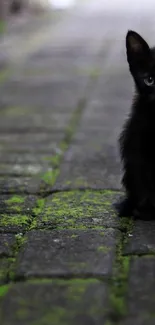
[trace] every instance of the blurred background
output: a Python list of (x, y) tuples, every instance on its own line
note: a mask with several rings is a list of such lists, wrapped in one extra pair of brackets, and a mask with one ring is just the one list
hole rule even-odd
[[(85, 186), (105, 188), (120, 188), (120, 179), (121, 171), (117, 139), (125, 119), (129, 112), (134, 91), (132, 78), (129, 73), (126, 59), (125, 38), (128, 29), (133, 29), (142, 35), (151, 45), (155, 45), (155, 4), (153, 0), (41, 0), (0, 0), (0, 110), (1, 114), (0, 125), (0, 160), (6, 164), (0, 167), (0, 173), (13, 178), (18, 176), (18, 183), (22, 182), (20, 177), (30, 177), (39, 173), (43, 170), (52, 172), (54, 166), (45, 158), (60, 153), (64, 154), (64, 147), (68, 149), (64, 155), (63, 176), (60, 180), (61, 188), (68, 186), (75, 187), (79, 178)], [(70, 127), (70, 121), (77, 119), (72, 137), (65, 146), (63, 142)]]

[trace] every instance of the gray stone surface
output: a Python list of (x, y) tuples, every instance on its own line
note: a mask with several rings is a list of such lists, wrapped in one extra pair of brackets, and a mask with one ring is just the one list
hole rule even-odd
[(108, 229), (103, 231), (99, 230), (94, 230), (72, 231), (68, 230), (54, 231), (33, 231), (29, 233), (27, 242), (21, 252), (18, 262), (16, 272), (16, 276), (25, 277), (52, 277), (90, 276), (103, 276), (111, 274), (113, 261), (115, 254), (115, 244), (116, 238), (120, 235), (118, 231), (112, 229)]
[(0, 179), (0, 193), (5, 194), (23, 194), (21, 193), (28, 194), (36, 194), (39, 188), (40, 183), (40, 179), (36, 177), (17, 177), (1, 176)]
[(54, 280), (51, 282), (45, 282), (20, 283), (13, 285), (1, 304), (1, 312), (0, 316), (1, 324), (6, 325), (10, 324), (15, 325), (28, 325), (26, 324), (35, 325), (33, 324), (42, 325), (44, 324), (49, 325), (55, 325), (57, 324), (62, 325), (66, 324), (70, 325), (73, 324), (78, 325), (79, 323), (82, 325), (102, 325), (106, 323), (106, 312), (105, 310), (107, 306), (107, 288), (104, 283), (94, 279), (86, 280), (72, 280), (68, 281), (60, 280)]
[(137, 255), (154, 254), (155, 252), (155, 225), (154, 221), (140, 221), (140, 220), (135, 222), (133, 231), (130, 235), (128, 242), (124, 249), (124, 253), (127, 254)]
[(153, 325), (155, 321), (154, 309), (155, 297), (154, 293), (155, 283), (155, 260), (154, 256), (144, 257), (134, 257), (131, 264), (130, 271), (128, 291), (128, 318), (124, 324), (130, 325), (134, 324), (139, 325)]
[(8, 257), (13, 255), (13, 247), (15, 246), (16, 242), (16, 240), (15, 235), (11, 234), (2, 234), (1, 232), (0, 237), (0, 257)]

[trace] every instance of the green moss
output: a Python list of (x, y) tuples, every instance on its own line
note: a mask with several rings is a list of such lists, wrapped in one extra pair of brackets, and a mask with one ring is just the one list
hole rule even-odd
[(61, 229), (67, 228), (68, 229), (85, 229), (90, 228), (103, 230), (105, 226), (113, 226), (117, 221), (115, 221), (116, 213), (112, 207), (112, 202), (115, 197), (120, 194), (118, 192), (110, 191), (95, 191), (87, 190), (85, 191), (68, 191), (54, 194), (50, 197), (46, 199), (44, 208), (42, 211), (42, 215), (38, 222), (39, 226), (43, 226)]
[(78, 235), (77, 234), (73, 234), (69, 237), (73, 238), (73, 239), (78, 237)]
[(43, 211), (45, 203), (45, 199), (38, 199), (36, 202), (36, 204), (34, 208), (33, 207), (33, 212), (35, 215), (36, 216), (40, 215)]
[(10, 204), (19, 203), (20, 204), (25, 202), (25, 198), (23, 196), (15, 195), (10, 198), (6, 200), (5, 199), (5, 203), (9, 204), (10, 206)]
[(1, 286), (0, 287), (0, 297), (2, 297), (6, 295), (9, 289), (9, 285), (3, 285)]
[(18, 195), (14, 195), (8, 199), (7, 198), (4, 202), (6, 206), (6, 209), (9, 211), (17, 213), (21, 213), (23, 209), (23, 205), (25, 201), (25, 197)]
[(4, 68), (6, 69), (0, 71), (0, 83), (4, 82), (8, 77), (10, 73), (9, 69), (8, 69)]
[(122, 217), (122, 219), (121, 217), (119, 221), (120, 229), (125, 232), (126, 232), (126, 238), (128, 234), (128, 233), (132, 232), (133, 226), (133, 220), (132, 218)]
[(130, 257), (128, 256), (124, 256), (123, 254), (124, 244), (126, 241), (127, 236), (128, 238), (128, 231), (132, 231), (132, 224), (130, 219), (126, 218), (124, 220), (120, 220), (121, 226), (123, 225), (124, 235), (119, 240), (117, 244), (116, 259), (115, 263), (113, 267), (113, 274), (110, 293), (110, 299), (111, 309), (110, 316), (112, 321), (115, 321), (114, 320), (119, 322), (127, 313), (126, 299), (126, 295), (128, 290), (128, 279), (130, 264)]
[(25, 225), (25, 226), (29, 224), (30, 220), (30, 217), (29, 217), (25, 215), (14, 215), (2, 214), (0, 220), (0, 227), (11, 226), (20, 226)]
[(0, 20), (0, 34), (4, 33), (6, 24), (5, 23), (3, 20)]
[(108, 253), (109, 252), (111, 248), (110, 248), (106, 246), (99, 246), (97, 249), (97, 251), (105, 253)]
[(20, 248), (24, 243), (25, 245), (26, 240), (27, 242), (27, 237), (22, 235), (23, 234), (16, 234), (15, 237), (17, 242), (15, 243), (17, 243), (17, 247)]
[(126, 295), (128, 287), (128, 283), (129, 265), (130, 259), (131, 258), (123, 256), (125, 257), (122, 257), (117, 271), (117, 276), (113, 279), (113, 283), (111, 292), (110, 296), (111, 310), (111, 316), (113, 320), (116, 319), (121, 319), (119, 318), (125, 316), (127, 312), (126, 301)]
[(57, 177), (58, 177), (59, 173), (59, 169), (57, 169), (59, 168), (48, 171), (41, 176), (41, 178), (45, 183), (45, 184), (53, 186), (55, 182)]

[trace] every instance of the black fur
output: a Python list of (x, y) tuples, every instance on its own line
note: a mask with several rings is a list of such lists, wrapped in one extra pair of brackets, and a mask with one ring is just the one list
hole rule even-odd
[(132, 215), (141, 219), (155, 219), (155, 48), (151, 49), (140, 35), (133, 31), (128, 31), (126, 38), (127, 59), (129, 64), (130, 71), (135, 83), (135, 88), (136, 92), (130, 115), (125, 124), (119, 140), (121, 156), (124, 172), (122, 183), (126, 191), (126, 198), (119, 206), (119, 216), (128, 216)]

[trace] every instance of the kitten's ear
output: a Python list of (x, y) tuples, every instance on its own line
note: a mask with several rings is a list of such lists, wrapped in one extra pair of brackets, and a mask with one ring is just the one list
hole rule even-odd
[(141, 61), (146, 60), (150, 53), (150, 49), (148, 45), (144, 39), (137, 33), (133, 31), (129, 30), (126, 36), (126, 40), (127, 58), (130, 66), (131, 65)]

